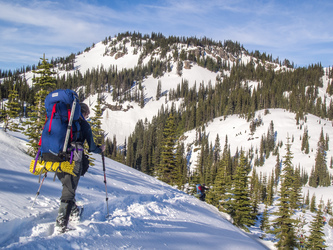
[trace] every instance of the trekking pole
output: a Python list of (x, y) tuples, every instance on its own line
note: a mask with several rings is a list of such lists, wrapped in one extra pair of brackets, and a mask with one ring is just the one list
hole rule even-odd
[(105, 163), (104, 154), (103, 152), (101, 153), (102, 157), (103, 169), (104, 175), (104, 179), (106, 194), (106, 198), (107, 212), (107, 216), (105, 217), (109, 217), (109, 213), (108, 200), (107, 184), (106, 180), (106, 176)]
[(39, 195), (41, 187), (44, 181), (44, 180), (47, 176), (47, 171), (44, 175), (38, 190), (35, 197), (32, 205), (31, 208), (32, 209), (34, 205), (38, 195)]

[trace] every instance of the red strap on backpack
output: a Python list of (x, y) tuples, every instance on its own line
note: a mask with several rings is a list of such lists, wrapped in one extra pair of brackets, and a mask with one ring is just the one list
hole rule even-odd
[(51, 114), (49, 128), (48, 132), (50, 133), (51, 131), (51, 129), (53, 117), (56, 111), (56, 104), (57, 104), (56, 102), (53, 106), (52, 113)]
[(41, 146), (42, 141), (42, 137), (41, 136), (38, 144), (38, 146)]
[[(68, 122), (70, 119), (71, 113), (71, 109), (68, 108)], [(72, 128), (71, 126), (71, 129), (70, 134), (71, 138), (70, 138), (72, 142), (73, 137)]]
[[(42, 136), (41, 136), (39, 141), (38, 146), (41, 146), (42, 142)], [(47, 121), (47, 115), (45, 115), (45, 121), (44, 125), (42, 129), (43, 130)]]

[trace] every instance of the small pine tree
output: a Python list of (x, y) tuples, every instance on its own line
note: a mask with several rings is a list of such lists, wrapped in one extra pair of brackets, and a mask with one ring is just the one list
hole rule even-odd
[(292, 218), (293, 212), (292, 206), (293, 188), (293, 178), (292, 153), (290, 149), (291, 145), (287, 137), (286, 152), (286, 156), (284, 157), (283, 166), (284, 164), (283, 172), (281, 176), (281, 183), (279, 203), (278, 202), (279, 210), (275, 214), (277, 217), (273, 222), (274, 229), (273, 232), (278, 240), (276, 246), (280, 249), (293, 249), (296, 245), (296, 237), (294, 229), (295, 220)]
[(145, 98), (144, 89), (142, 89), (140, 93), (141, 93), (140, 98), (140, 107), (143, 108), (144, 108), (145, 102)]
[(298, 236), (296, 237), (298, 248), (304, 248), (305, 246), (305, 232), (306, 232), (304, 228), (306, 224), (307, 224), (303, 213), (303, 215), (300, 216), (296, 218), (295, 223), (295, 234)]
[[(90, 117), (90, 119), (88, 121), (89, 125), (90, 124), (94, 140), (95, 144), (99, 146), (105, 143), (104, 139), (105, 135), (105, 133), (101, 127), (102, 123), (101, 121), (102, 117), (101, 100), (98, 96), (97, 101), (97, 103), (93, 109), (92, 109), (94, 112), (94, 116)], [(95, 158), (92, 157), (92, 154), (87, 151), (88, 146), (86, 142), (85, 145), (85, 154), (89, 155), (90, 165), (93, 166), (94, 166), (94, 162)]]
[(238, 167), (237, 165), (236, 171), (233, 182), (234, 183), (233, 188), (233, 195), (232, 208), (233, 210), (231, 214), (234, 220), (234, 224), (247, 230), (245, 226), (249, 226), (254, 225), (254, 220), (251, 213), (252, 208), (251, 208), (248, 188), (247, 165), (246, 158), (243, 151), (241, 151), (239, 162)]
[(312, 212), (315, 212), (316, 210), (316, 197), (314, 193), (311, 199), (310, 207), (310, 211)]
[(310, 204), (309, 191), (310, 190), (308, 190), (305, 200), (305, 205), (307, 206), (311, 205)]
[(6, 133), (7, 128), (11, 130), (12, 131), (16, 131), (16, 132), (20, 130), (18, 124), (13, 121), (13, 119), (19, 117), (20, 105), (18, 102), (18, 92), (16, 89), (15, 83), (13, 86), (13, 89), (9, 90), (8, 102), (6, 104), (6, 114), (5, 119), (4, 130)]
[(101, 121), (102, 117), (101, 100), (102, 99), (98, 97), (97, 99), (97, 103), (93, 109), (94, 113), (94, 116), (91, 117), (89, 122), (90, 122), (91, 127), (94, 139), (94, 142), (97, 144), (95, 145), (100, 145), (104, 144), (104, 132), (101, 127), (102, 123)]
[(183, 63), (180, 59), (177, 63), (177, 74), (180, 76), (182, 76), (183, 64)]
[(227, 199), (227, 190), (229, 190), (229, 186), (231, 185), (231, 179), (229, 175), (227, 174), (227, 170), (229, 163), (229, 155), (226, 151), (222, 159), (218, 162), (218, 166), (217, 173), (214, 183), (213, 188), (209, 190), (206, 197), (206, 201), (211, 204), (219, 208), (219, 210), (224, 211), (227, 209), (226, 203)]
[(300, 168), (297, 168), (294, 172), (293, 170), (294, 175), (293, 184), (293, 191), (291, 195), (291, 199), (292, 203), (291, 204), (293, 209), (298, 209), (300, 208), (302, 203), (301, 200), (302, 195), (301, 197), (302, 190), (301, 181)]
[(323, 249), (327, 247), (325, 244), (325, 235), (323, 231), (324, 226), (323, 213), (319, 208), (314, 219), (311, 223), (310, 226), (310, 236), (308, 237), (307, 246), (308, 249)]
[(159, 179), (171, 185), (176, 184), (176, 178), (178, 170), (176, 164), (176, 159), (174, 151), (174, 149), (176, 141), (176, 134), (175, 136), (176, 130), (174, 116), (170, 114), (166, 122), (166, 124), (163, 133), (162, 149), (161, 154), (161, 159), (157, 175)]
[(261, 184), (255, 168), (253, 168), (252, 173), (250, 184), (250, 198), (251, 202), (252, 212), (251, 212), (254, 219), (257, 216), (258, 212), (258, 208), (262, 195), (262, 182)]
[(27, 152), (31, 155), (35, 155), (38, 150), (38, 144), (45, 122), (45, 112), (44, 101), (47, 95), (53, 90), (56, 85), (56, 79), (52, 76), (56, 73), (52, 70), (53, 66), (52, 64), (48, 63), (48, 59), (45, 59), (45, 55), (41, 58), (42, 62), (40, 66), (38, 66), (38, 70), (34, 70), (33, 73), (39, 75), (39, 76), (33, 78), (34, 87), (37, 91), (35, 95), (35, 102), (28, 113), (29, 119), (22, 124), (25, 126), (24, 134), (29, 138), (28, 146), (29, 144), (30, 148)]
[(158, 82), (156, 94), (156, 100), (159, 100), (161, 96), (161, 92), (162, 88), (161, 84), (161, 80), (158, 80)]
[(274, 201), (273, 197), (274, 193), (274, 174), (272, 170), (272, 175), (268, 183), (267, 188), (267, 194), (266, 201), (268, 205), (273, 205), (273, 201)]
[(275, 178), (274, 185), (277, 186), (279, 181), (281, 170), (281, 166), (279, 154), (277, 154), (276, 159), (275, 170), (274, 168), (275, 174)]
[(307, 126), (305, 126), (303, 135), (302, 139), (302, 143), (301, 150), (305, 152), (305, 154), (308, 154), (309, 152), (309, 146), (308, 135), (308, 131)]
[(324, 186), (330, 186), (331, 184), (330, 176), (327, 167), (327, 163), (326, 156), (327, 154), (325, 148), (326, 148), (324, 136), (323, 132), (323, 128), (321, 131), (320, 138), (318, 142), (318, 146), (315, 161), (315, 165), (314, 169), (311, 173), (310, 179), (309, 181), (309, 185), (313, 187)]
[(332, 203), (330, 199), (328, 199), (326, 207), (325, 212), (331, 215), (332, 215)]
[(177, 148), (176, 157), (176, 166), (178, 167), (176, 179), (177, 185), (180, 190), (182, 189), (184, 184), (186, 183), (187, 177), (187, 168), (186, 159), (183, 157), (185, 149), (184, 148), (184, 144), (182, 143), (183, 144), (178, 144)]
[(262, 215), (262, 217), (260, 221), (260, 229), (265, 232), (268, 230), (269, 230), (270, 225), (269, 222), (269, 218), (268, 207), (266, 203), (264, 211)]

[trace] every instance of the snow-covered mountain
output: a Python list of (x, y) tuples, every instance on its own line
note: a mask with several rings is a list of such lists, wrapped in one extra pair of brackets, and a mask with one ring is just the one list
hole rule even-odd
[[(99, 156), (95, 156), (97, 164), (86, 177), (82, 177), (77, 196), (87, 207), (84, 217), (77, 230), (60, 237), (52, 235), (53, 223), (58, 205), (58, 197), (60, 193), (60, 181), (52, 182), (51, 175), (44, 184), (35, 209), (30, 211), (29, 207), (38, 188), (37, 178), (29, 173), (27, 169), (31, 159), (23, 153), (17, 152), (17, 148), (24, 148), (23, 142), (19, 140), (12, 144), (12, 139), (3, 133), (0, 137), (5, 142), (0, 144), (7, 145), (2, 151), (7, 152), (3, 157), (4, 165), (0, 167), (1, 173), (1, 204), (0, 246), (9, 246), (13, 248), (44, 248), (50, 239), (55, 249), (59, 240), (60, 248), (91, 248), (94, 244), (100, 249), (136, 249), (141, 247), (145, 249), (193, 249), (205, 247), (213, 249), (257, 249), (261, 246), (256, 244), (247, 235), (231, 226), (216, 209), (182, 193), (148, 176), (113, 161), (107, 159), (108, 187), (110, 199), (111, 217), (105, 220), (105, 193)], [(205, 125), (205, 131), (213, 145), (218, 133), (222, 147), (227, 134), (232, 154), (238, 149), (259, 149), (261, 136), (266, 134), (272, 120), (277, 142), (287, 143), (287, 135), (293, 139), (291, 149), (294, 156), (293, 161), (294, 165), (305, 169), (309, 175), (314, 163), (321, 128), (331, 141), (333, 137), (333, 122), (310, 115), (306, 115), (307, 119), (297, 126), (294, 114), (282, 109), (270, 109), (268, 113), (263, 110), (256, 112), (256, 118), (262, 117), (262, 124), (250, 135), (250, 122), (235, 115), (217, 118)], [(162, 107), (172, 107), (166, 96), (156, 100), (157, 83), (161, 81), (162, 93), (167, 93), (171, 89), (175, 89), (182, 79), (187, 80), (190, 88), (195, 84), (199, 88), (200, 83), (214, 86), (217, 77), (227, 77), (230, 71), (212, 72), (191, 62), (189, 67), (183, 68), (181, 77), (177, 72), (177, 62), (173, 59), (170, 51), (165, 57), (170, 59), (172, 70), (157, 78), (146, 76), (141, 83), (145, 94), (145, 105), (142, 109), (136, 102), (126, 102), (121, 104), (123, 108), (119, 110), (106, 109), (103, 113), (102, 127), (111, 139), (116, 135), (118, 145), (123, 143), (134, 130), (136, 123), (139, 119), (150, 121)], [(59, 76), (71, 74), (78, 70), (83, 74), (89, 69), (102, 67), (107, 68), (115, 66), (119, 70), (137, 66), (142, 50), (125, 39), (119, 41), (115, 38), (107, 44), (100, 42), (75, 57), (74, 70), (66, 71), (60, 69), (62, 65), (57, 65), (56, 71)], [(183, 137), (190, 169), (195, 168), (199, 149), (195, 146), (196, 130), (186, 132)], [(245, 53), (235, 56), (207, 46), (203, 52), (205, 56), (214, 58), (216, 53), (220, 53), (226, 62), (231, 64), (237, 61), (248, 63), (252, 58)], [(318, 205), (321, 198), (326, 203), (329, 199), (333, 202), (332, 187), (313, 188), (305, 186), (302, 193), (316, 194)], [(256, 167), (257, 172), (270, 177), (276, 162), (276, 156), (270, 156), (261, 167)], [(323, 87), (318, 89), (320, 97), (329, 105), (332, 98), (325, 93), (330, 80), (326, 74), (322, 77)], [(304, 154), (301, 150), (301, 139), (306, 126), (308, 130), (310, 149), (310, 154)], [(333, 233), (330, 227), (325, 225), (326, 244), (333, 249)], [(141, 63), (146, 64), (152, 58), (160, 58), (159, 49), (145, 57)], [(103, 93), (105, 102), (112, 105), (120, 104), (112, 99), (112, 93)], [(84, 101), (93, 108), (96, 103), (97, 95), (91, 95)], [(250, 229), (253, 237), (258, 238), (262, 233), (257, 225)], [(327, 154), (328, 166), (333, 155), (333, 144), (329, 143)], [(195, 50), (197, 47), (178, 44), (178, 50)], [(267, 63), (276, 70), (289, 70), (276, 64)], [(249, 80), (248, 85), (255, 89), (260, 83)], [(312, 219), (313, 215), (308, 212), (304, 215), (309, 223)], [(33, 75), (30, 71), (25, 76), (30, 84)], [(280, 157), (285, 156), (285, 145), (280, 149)], [(12, 148), (14, 158), (9, 157), (8, 148)], [(272, 244), (269, 240), (262, 241), (270, 247), (274, 248)], [(179, 106), (183, 100), (179, 99), (174, 105)], [(136, 91), (137, 85), (133, 84), (133, 91)], [(277, 208), (272, 206), (271, 212)], [(333, 169), (328, 170), (333, 175)]]
[(77, 192), (77, 201), (84, 205), (84, 211), (81, 222), (69, 223), (75, 230), (59, 235), (54, 234), (54, 225), (61, 193), (61, 182), (57, 179), (53, 182), (53, 174), (49, 173), (43, 184), (35, 205), (31, 207), (39, 186), (38, 177), (28, 171), (31, 158), (24, 153), (26, 146), (24, 137), (17, 133), (9, 135), (0, 129), (0, 248), (9, 249), (204, 249), (267, 249), (267, 247), (258, 241), (258, 237), (245, 233), (230, 223), (227, 216), (221, 213), (215, 208), (164, 183), (133, 169), (106, 158), (106, 169), (109, 212), (110, 216), (106, 218), (107, 212), (105, 187), (100, 155), (94, 155), (96, 165), (90, 168), (85, 176), (81, 178)]
[[(301, 165), (309, 174), (314, 164), (314, 159), (321, 128), (333, 139), (331, 122), (308, 114), (308, 122), (300, 125), (296, 125), (295, 115), (287, 111), (279, 110), (270, 110), (270, 114), (266, 116), (263, 111), (256, 112), (256, 117), (263, 117), (263, 125), (258, 128), (254, 135), (250, 136), (250, 123), (236, 115), (226, 118), (218, 118), (206, 125), (206, 132), (209, 136), (209, 141), (213, 144), (218, 133), (222, 146), (227, 135), (233, 154), (237, 148), (242, 148), (247, 151), (250, 147), (259, 148), (261, 136), (267, 133), (270, 122), (273, 121), (277, 134), (277, 140), (286, 143), (287, 134), (295, 139), (295, 145), (292, 149), (295, 156), (295, 166)], [(102, 127), (111, 140), (116, 135), (118, 145), (123, 144), (126, 139), (134, 130), (137, 121), (141, 119), (151, 121), (152, 117), (157, 115), (162, 106), (170, 108), (172, 104), (166, 94), (157, 101), (156, 96), (158, 82), (161, 82), (161, 93), (168, 93), (170, 89), (175, 89), (183, 80), (187, 80), (190, 89), (195, 85), (198, 89), (201, 84), (215, 86), (217, 76), (221, 78), (229, 76), (229, 71), (213, 72), (192, 62), (189, 67), (184, 67), (181, 76), (177, 73), (177, 61), (173, 60), (171, 51), (164, 57), (171, 61), (172, 72), (167, 72), (161, 77), (155, 78), (151, 75), (144, 78), (141, 84), (145, 95), (145, 105), (142, 109), (136, 102), (126, 102), (121, 104), (122, 109), (118, 110), (107, 109), (103, 112)], [(124, 38), (119, 41), (114, 37), (109, 43), (101, 42), (97, 43), (88, 50), (76, 56), (74, 66), (75, 70), (69, 71), (57, 70), (60, 76), (74, 73), (77, 69), (83, 74), (89, 69), (115, 67), (119, 70), (126, 68), (133, 68), (138, 65), (138, 60), (143, 52), (141, 47), (131, 43), (129, 38)], [(212, 45), (200, 49), (205, 56), (214, 58), (218, 55), (226, 62), (231, 65), (237, 61), (245, 63), (253, 61), (259, 64), (263, 63), (243, 52), (236, 56)], [(195, 141), (195, 130), (186, 132), (185, 147), (190, 150), (185, 153), (190, 156), (189, 160), (190, 168), (194, 167), (197, 154), (193, 153), (193, 147), (187, 147)], [(306, 125), (309, 131), (311, 153), (306, 156), (300, 150), (300, 138), (303, 134)], [(325, 91), (330, 81), (324, 69), (325, 74), (322, 78), (323, 87), (318, 89), (318, 96), (329, 105), (332, 99)], [(262, 171), (270, 174), (275, 162), (275, 157), (270, 157), (265, 163)], [(145, 56), (142, 63), (146, 65), (151, 58), (160, 58), (160, 51), (158, 47), (153, 53)], [(113, 101), (112, 93), (103, 93), (105, 103), (118, 106), (119, 102)], [(176, 45), (178, 50), (192, 51), (198, 49), (196, 46), (187, 45), (180, 43)], [(290, 69), (278, 64), (266, 62), (266, 67), (272, 67), (277, 71)], [(96, 103), (97, 94), (88, 97), (85, 101), (92, 109)], [(255, 89), (260, 83), (253, 81), (247, 81), (249, 88)], [(181, 99), (173, 103), (178, 108), (182, 101)], [(327, 157), (328, 161), (333, 155), (329, 150)], [(133, 93), (139, 87), (134, 84), (132, 89)], [(286, 116), (285, 122), (281, 123), (281, 116)], [(27, 73), (28, 81), (32, 80)], [(283, 156), (284, 146), (280, 155)]]

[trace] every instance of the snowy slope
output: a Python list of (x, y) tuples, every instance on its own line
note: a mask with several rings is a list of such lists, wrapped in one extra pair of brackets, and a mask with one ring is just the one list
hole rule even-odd
[(60, 180), (53, 181), (53, 174), (49, 174), (45, 180), (35, 205), (31, 208), (32, 202), (39, 186), (37, 177), (28, 172), (28, 168), (31, 158), (23, 153), (25, 142), (23, 136), (19, 134), (9, 135), (0, 130), (0, 188), (0, 247), (8, 249), (172, 249), (266, 249), (263, 245), (232, 225), (226, 218), (213, 207), (208, 205), (149, 176), (106, 158), (107, 185), (109, 201), (110, 217), (106, 218), (106, 197), (100, 155), (94, 155), (97, 164), (81, 179), (77, 193), (77, 200), (83, 204), (85, 208), (82, 221), (75, 225), (70, 224), (77, 229), (61, 235), (53, 235), (54, 226), (61, 189)]
[[(78, 231), (69, 233), (60, 240), (60, 248), (90, 248), (93, 244), (100, 248), (139, 248), (150, 249), (173, 248), (172, 242), (176, 242), (180, 249), (210, 247), (210, 249), (221, 249), (225, 246), (234, 244), (230, 249), (241, 248), (242, 244), (237, 244), (233, 238), (235, 233), (237, 241), (239, 231), (226, 222), (216, 210), (154, 179), (111, 160), (107, 160), (108, 186), (112, 219), (106, 221), (105, 190), (101, 169), (100, 156), (96, 155), (97, 165), (81, 181), (77, 196), (86, 206), (86, 213)], [(35, 248), (48, 246), (45, 239), (54, 243), (59, 241), (59, 237), (52, 236), (53, 224), (57, 211), (60, 188), (60, 181), (52, 182), (53, 175), (48, 176), (34, 210), (29, 209), (39, 185), (36, 178), (26, 170), (31, 158), (16, 149), (24, 147), (24, 142), (14, 142), (1, 132), (0, 139), (4, 141), (0, 146), (0, 159), (4, 163), (0, 167), (0, 199), (0, 219), (1, 223), (0, 236), (0, 246)], [(322, 128), (328, 134), (330, 139), (327, 164), (333, 154), (333, 129), (332, 122), (307, 114), (307, 122), (297, 126), (294, 114), (280, 109), (271, 109), (269, 114), (264, 115), (264, 111), (256, 111), (256, 117), (262, 116), (263, 125), (258, 127), (253, 136), (249, 134), (249, 122), (235, 115), (227, 118), (217, 118), (206, 125), (206, 131), (213, 146), (217, 134), (219, 134), (221, 147), (224, 146), (225, 135), (228, 135), (232, 155), (238, 147), (247, 150), (251, 147), (259, 149), (261, 136), (267, 133), (270, 122), (273, 120), (278, 142), (286, 143), (286, 136), (294, 137), (291, 149), (294, 155), (293, 164), (305, 169), (309, 174), (314, 163), (318, 139)], [(138, 119), (151, 120), (162, 106), (172, 106), (165, 96), (156, 101), (157, 82), (161, 81), (162, 93), (166, 93), (181, 83), (182, 79), (188, 80), (190, 89), (195, 83), (198, 89), (200, 82), (206, 85), (210, 82), (214, 87), (217, 76), (228, 75), (228, 72), (214, 73), (195, 64), (189, 69), (184, 69), (181, 77), (176, 71), (176, 63), (173, 62), (172, 71), (157, 79), (149, 75), (142, 81), (145, 97), (145, 107), (141, 108), (135, 103), (126, 102), (122, 104), (123, 110), (115, 112), (107, 108), (103, 114), (102, 127), (111, 139), (116, 135), (118, 146), (133, 132)], [(140, 53), (134, 55), (132, 47), (126, 44), (127, 54), (117, 59), (113, 56), (104, 54), (107, 46), (99, 43), (88, 51), (76, 56), (75, 69), (84, 74), (86, 70), (98, 67), (116, 66), (118, 70), (135, 67)], [(333, 187), (317, 188), (303, 187), (304, 195), (309, 189), (310, 197), (315, 193), (317, 198), (317, 205), (322, 197), (326, 205), (328, 199), (333, 200)], [(186, 132), (185, 146), (189, 145), (189, 167), (193, 168), (196, 163), (197, 152), (193, 144), (195, 134), (195, 130)], [(306, 155), (300, 151), (301, 139), (306, 125), (308, 127), (310, 139), (310, 153)], [(265, 162), (264, 166), (256, 169), (269, 177), (276, 162), (276, 156), (270, 156)], [(323, 79), (323, 88), (319, 88), (319, 96), (329, 105), (332, 98), (325, 92), (330, 79), (324, 74)], [(325, 226), (326, 243), (333, 249), (333, 232), (329, 226)], [(83, 100), (93, 108), (96, 103), (96, 95)], [(104, 93), (106, 103), (116, 105), (110, 93)], [(257, 238), (262, 232), (254, 227), (250, 229)], [(251, 58), (242, 54), (241, 62), (248, 62)], [(308, 223), (312, 220), (312, 214), (307, 211), (306, 216)], [(26, 73), (27, 80), (31, 83), (32, 72)], [(285, 156), (285, 145), (280, 150), (280, 157)], [(259, 83), (252, 81), (247, 84), (256, 88)], [(59, 76), (74, 72), (57, 71)], [(245, 244), (249, 239), (242, 233)], [(40, 226), (36, 225), (41, 219), (45, 220)], [(150, 56), (143, 60), (146, 64)], [(180, 105), (181, 99), (174, 104)], [(138, 87), (134, 85), (133, 92)], [(68, 242), (73, 240), (73, 246)], [(271, 211), (277, 208), (272, 206)], [(221, 242), (225, 242), (221, 248)]]
[[(221, 147), (222, 150), (225, 143), (225, 137), (228, 136), (228, 144), (230, 144), (231, 155), (235, 154), (237, 149), (243, 149), (246, 153), (251, 147), (255, 150), (260, 148), (260, 141), (262, 136), (266, 136), (272, 121), (276, 135), (276, 143), (283, 142), (283, 146), (279, 150), (281, 159), (285, 154), (285, 145), (289, 136), (291, 145), (291, 150), (294, 156), (293, 163), (296, 166), (302, 166), (309, 174), (315, 163), (315, 158), (317, 150), (317, 146), (322, 128), (325, 137), (333, 138), (333, 126), (332, 122), (325, 119), (322, 119), (310, 114), (306, 115), (306, 122), (301, 120), (299, 125), (296, 124), (295, 114), (282, 109), (268, 109), (269, 113), (265, 115), (265, 110), (256, 111), (255, 119), (261, 117), (262, 121), (262, 125), (258, 126), (253, 135), (250, 131), (250, 124), (247, 120), (236, 115), (229, 116), (226, 120), (222, 117), (216, 118), (205, 126), (205, 130), (209, 137), (209, 142), (214, 145), (217, 134), (219, 135)], [(276, 162), (276, 156), (271, 155), (266, 161), (264, 167), (259, 167), (257, 171), (264, 171), (268, 174), (271, 174), (272, 170), (275, 166)], [(193, 152), (196, 148), (193, 144), (196, 137), (196, 131), (192, 130), (184, 133), (184, 139), (185, 146), (191, 145)], [(303, 136), (305, 127), (308, 131), (310, 151), (308, 155), (301, 151), (301, 139)], [(329, 149), (327, 152), (327, 163), (330, 164), (330, 158), (333, 157), (333, 143), (329, 143)], [(333, 170), (330, 169), (330, 170), (333, 175)], [(192, 164), (196, 165), (193, 161)]]
[[(108, 109), (103, 114), (103, 127), (111, 141), (116, 134), (118, 145), (123, 144), (128, 137), (134, 130), (136, 122), (140, 119), (144, 120), (147, 118), (149, 122), (153, 116), (156, 116), (162, 105), (171, 107), (171, 104), (165, 96), (156, 101), (156, 93), (159, 80), (161, 83), (161, 92), (167, 95), (170, 89), (176, 89), (177, 85), (181, 84), (182, 80), (187, 80), (190, 89), (196, 84), (197, 90), (202, 83), (205, 87), (210, 83), (214, 88), (217, 77), (223, 78), (231, 73), (227, 71), (219, 72), (212, 72), (205, 68), (201, 67), (191, 61), (189, 69), (183, 68), (181, 77), (177, 73), (177, 65), (172, 56), (172, 51), (167, 53), (167, 58), (171, 57), (171, 72), (166, 72), (162, 77), (154, 78), (151, 75), (144, 78), (141, 84), (143, 88), (145, 99), (145, 108), (140, 108), (137, 103), (129, 102), (122, 104), (123, 109), (119, 111), (113, 111)], [(102, 42), (97, 43), (87, 51), (75, 56), (74, 70), (66, 71), (55, 68), (56, 73), (60, 77), (79, 71), (84, 75), (88, 70), (100, 68), (109, 69), (109, 67), (113, 67), (120, 71), (123, 69), (132, 69), (138, 66), (138, 60), (142, 52), (142, 47), (135, 45), (131, 46), (130, 37), (117, 42), (116, 38), (112, 38), (106, 45)], [(323, 78), (323, 88), (319, 88), (319, 96), (324, 100), (326, 96), (326, 101), (327, 105), (331, 103), (332, 98), (326, 94), (326, 89), (330, 80), (326, 74)], [(243, 52), (237, 59), (244, 63), (248, 63), (252, 59), (257, 63), (262, 64), (262, 62), (250, 57)], [(156, 49), (153, 54), (146, 56), (143, 61), (143, 65), (147, 64), (151, 58), (159, 58), (160, 49)], [(106, 98), (105, 100), (107, 104), (115, 105), (120, 103), (112, 100), (112, 93), (105, 93)], [(188, 46), (181, 43), (177, 45), (179, 51), (183, 49), (188, 51), (198, 48), (194, 46)], [(88, 98), (85, 102), (93, 108), (96, 103), (96, 95)], [(32, 85), (33, 72), (26, 72), (25, 76), (29, 84)], [(249, 87), (257, 88), (259, 82), (253, 81), (248, 82)], [(275, 71), (286, 70), (285, 66), (280, 67), (279, 64), (274, 64)], [(123, 51), (122, 47), (126, 47), (126, 53), (119, 57), (115, 56), (119, 53)], [(133, 83), (133, 92), (137, 91), (138, 86)], [(232, 59), (227, 62), (232, 66), (234, 62)], [(116, 49), (116, 53), (111, 53), (111, 49)], [(205, 53), (205, 55), (214, 58), (211, 54)], [(212, 47), (201, 49), (212, 50)], [(127, 110), (127, 106), (134, 107)], [(179, 106), (180, 100), (175, 104)]]
[[(300, 125), (296, 125), (295, 114), (282, 109), (269, 109), (269, 113), (265, 115), (263, 110), (256, 112), (256, 118), (261, 117), (263, 124), (257, 128), (253, 135), (250, 134), (249, 122), (245, 119), (235, 115), (230, 116), (226, 119), (220, 117), (206, 124), (205, 129), (210, 144), (214, 145), (217, 134), (219, 135), (221, 147), (223, 151), (226, 136), (228, 136), (228, 143), (230, 146), (231, 155), (235, 154), (237, 149), (243, 149), (246, 153), (252, 146), (254, 151), (260, 147), (260, 142), (262, 135), (266, 135), (272, 120), (276, 134), (276, 142), (283, 142), (283, 146), (279, 150), (281, 161), (286, 154), (285, 145), (289, 135), (291, 146), (291, 150), (293, 157), (292, 161), (294, 166), (303, 168), (310, 175), (311, 171), (315, 164), (315, 159), (317, 151), (317, 145), (322, 128), (325, 136), (328, 135), (329, 141), (329, 148), (326, 159), (329, 172), (333, 175), (333, 170), (329, 166), (331, 157), (333, 157), (333, 143), (331, 143), (333, 136), (333, 122), (308, 114), (306, 121), (302, 121)], [(196, 130), (190, 130), (183, 135), (185, 148), (189, 148), (187, 155), (189, 168), (193, 171), (196, 167), (198, 154), (201, 146), (195, 146)], [(307, 185), (302, 188), (304, 198), (309, 191), (310, 200), (315, 193), (316, 199), (316, 205), (319, 206), (321, 199), (326, 206), (328, 200), (333, 201), (333, 186), (313, 188)], [(271, 155), (261, 167), (255, 167), (252, 161), (251, 166), (255, 168), (258, 175), (270, 177), (276, 165), (276, 156)], [(307, 236), (310, 234), (309, 225), (315, 215), (307, 210), (304, 214), (300, 211), (296, 213), (295, 218), (304, 218), (307, 224), (304, 227), (305, 233), (302, 233)], [(310, 153), (306, 154), (301, 151), (301, 135), (302, 137), (306, 126), (308, 130)], [(324, 228), (326, 244), (330, 247), (327, 249), (333, 249), (333, 229), (327, 224)], [(251, 232), (256, 235), (261, 236), (262, 232), (259, 228), (259, 222), (255, 226), (250, 228)], [(268, 208), (271, 214), (278, 209), (275, 205)], [(260, 205), (260, 213), (264, 212), (264, 205)], [(324, 214), (328, 222), (331, 217), (329, 214)], [(270, 215), (270, 222), (275, 217)], [(272, 235), (268, 239), (273, 240)]]

